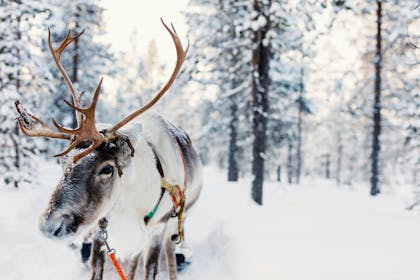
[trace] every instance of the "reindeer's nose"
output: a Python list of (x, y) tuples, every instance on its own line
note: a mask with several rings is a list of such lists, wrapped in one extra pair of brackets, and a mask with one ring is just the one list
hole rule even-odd
[(63, 232), (64, 226), (64, 219), (61, 217), (51, 217), (51, 216), (47, 218), (45, 216), (41, 216), (40, 218), (39, 227), (41, 232), (46, 236), (50, 238), (56, 237), (60, 237)]
[(57, 214), (55, 214), (57, 215), (52, 215), (48, 217), (42, 216), (41, 216), (39, 224), (40, 231), (46, 236), (50, 238), (59, 238), (69, 233), (69, 226), (72, 222), (74, 220), (72, 215), (63, 214), (65, 215)]

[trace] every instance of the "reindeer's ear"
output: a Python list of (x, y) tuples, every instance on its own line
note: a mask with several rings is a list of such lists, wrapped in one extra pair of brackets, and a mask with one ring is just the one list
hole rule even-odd
[(70, 161), (71, 160), (70, 156), (66, 155), (62, 155), (64, 156), (59, 156), (58, 159), (59, 162), (63, 172), (65, 171), (67, 165)]
[(63, 173), (65, 169), (65, 159), (64, 161), (63, 157), (58, 157), (58, 160), (62, 169)]
[(133, 152), (131, 145), (130, 139), (126, 136), (122, 137), (118, 137), (116, 138), (114, 143), (116, 147), (117, 150), (116, 155), (119, 167), (125, 167), (128, 163), (132, 156)]

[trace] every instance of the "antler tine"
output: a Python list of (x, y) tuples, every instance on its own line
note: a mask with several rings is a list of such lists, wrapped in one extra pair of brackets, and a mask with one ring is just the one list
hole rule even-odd
[[(79, 33), (74, 36), (70, 36), (70, 31), (67, 32), (65, 37), (58, 47), (54, 49), (51, 42), (51, 31), (52, 30), (48, 29), (48, 45), (51, 53), (54, 59), (56, 65), (59, 71), (63, 77), (70, 91), (72, 96), (73, 102), (76, 106), (81, 106), (78, 97), (77, 99), (76, 91), (70, 79), (61, 62), (61, 55), (66, 47), (77, 39), (83, 34), (85, 30), (83, 30)], [(81, 120), (81, 114), (76, 111), (75, 113), (78, 124), (80, 124)]]
[(29, 113), (27, 111), (21, 104), (19, 101), (16, 101), (15, 104), (19, 117), (17, 118), (18, 124), (23, 134), (30, 137), (48, 137), (52, 138), (61, 139), (71, 140), (72, 136), (68, 134), (52, 130), (45, 122), (36, 116)]
[(91, 115), (94, 117), (95, 115), (96, 106), (98, 99), (103, 78), (102, 77), (95, 91), (93, 99), (91, 104), (88, 108), (84, 108), (78, 107), (65, 100), (64, 101), (67, 105), (73, 109), (82, 113), (86, 115), (86, 116)]
[(170, 77), (166, 83), (162, 88), (150, 102), (144, 106), (129, 115), (114, 125), (111, 129), (104, 131), (105, 137), (108, 138), (114, 137), (117, 130), (119, 129), (135, 118), (149, 109), (160, 99), (171, 86), (175, 80), (179, 72), (187, 54), (189, 46), (189, 41), (185, 51), (182, 45), (181, 41), (177, 34), (175, 29), (171, 23), (172, 29), (168, 27), (161, 17), (161, 21), (165, 28), (170, 34), (173, 40), (176, 50), (177, 55), (177, 59), (175, 67)]
[(103, 78), (101, 78), (96, 89), (95, 88), (94, 96), (90, 107), (91, 108), (89, 109), (93, 111), (94, 114), (96, 107), (99, 95), (103, 80)]
[(79, 127), (75, 129), (71, 129), (65, 128), (59, 124), (54, 120), (53, 121), (54, 124), (60, 132), (71, 134), (76, 136), (73, 142), (67, 149), (55, 156), (62, 156), (68, 154), (72, 150), (79, 144), (85, 141), (90, 141), (91, 145), (87, 149), (73, 157), (73, 163), (91, 152), (101, 145), (105, 140), (103, 135), (97, 130), (95, 122), (95, 112), (97, 103), (99, 96), (100, 91), (103, 80), (103, 77), (98, 84), (93, 97), (91, 104), (86, 108), (78, 107), (65, 100), (64, 100), (67, 105), (72, 108), (77, 112), (84, 114), (85, 118), (80, 121)]
[(82, 98), (85, 93), (85, 91), (83, 91), (79, 93), (78, 99), (78, 103), (81, 104), (81, 102)]
[(103, 143), (103, 140), (94, 140), (90, 146), (86, 149), (80, 153), (74, 156), (73, 158), (73, 162), (77, 162), (80, 159), (87, 155), (93, 151)]
[(51, 119), (54, 125), (60, 132), (73, 135), (76, 135), (80, 128), (79, 127), (75, 129), (69, 129), (64, 127), (60, 124), (54, 119)]
[(58, 154), (57, 154), (53, 156), (58, 157), (63, 156), (67, 154), (79, 144), (81, 143), (81, 141), (76, 139), (76, 140), (71, 143), (66, 149)]

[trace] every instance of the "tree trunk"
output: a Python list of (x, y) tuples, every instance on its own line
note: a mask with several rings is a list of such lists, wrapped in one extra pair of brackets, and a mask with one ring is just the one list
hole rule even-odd
[(325, 175), (326, 179), (330, 179), (330, 154), (326, 154), (325, 172)]
[[(16, 33), (17, 41), (21, 42), (22, 40), (22, 34), (20, 28), (21, 18), (19, 15), (16, 19), (17, 25)], [(21, 79), (20, 74), (21, 76), (20, 67), (17, 68), (16, 77), (16, 90), (19, 95), (20, 93), (21, 83)], [(17, 64), (20, 65), (21, 65), (21, 50), (19, 49), (17, 49)]]
[[(14, 160), (13, 164), (16, 170), (20, 170), (21, 166), (20, 149), (20, 144), (19, 129), (17, 121), (14, 128), (14, 129), (11, 135), (10, 136), (13, 143), (14, 151)], [(16, 74), (16, 83), (15, 85), (17, 94), (20, 96), (21, 84), (21, 73), (20, 68), (18, 68)], [(17, 30), (16, 35), (19, 42), (22, 40), (22, 34), (20, 30), (21, 17), (17, 17)], [(17, 55), (18, 65), (21, 65), (21, 54), (20, 49), (17, 49)], [(18, 181), (14, 181), (14, 187), (17, 188), (19, 187), (19, 183)]]
[[(270, 49), (269, 44), (264, 44), (263, 42), (270, 27), (270, 23), (267, 17), (267, 22), (265, 26), (255, 31), (253, 41), (255, 45), (255, 48), (252, 53), (252, 64), (253, 68), (252, 87), (253, 128), (253, 133), (254, 139), (252, 148), (253, 152), (252, 173), (253, 175), (251, 195), (253, 199), (257, 204), (262, 205), (264, 172), (264, 162), (266, 143), (266, 132), (267, 120), (266, 115), (268, 111), (268, 100), (269, 76), (269, 71)], [(263, 16), (263, 3), (257, 0), (254, 0), (254, 11)], [(265, 5), (269, 8), (271, 1), (268, 1)]]
[(233, 100), (232, 103), (230, 107), (231, 112), (231, 117), (229, 127), (230, 131), (230, 135), (229, 149), (228, 154), (229, 152), (228, 161), (228, 181), (237, 181), (238, 179), (238, 167), (236, 155), (237, 149), (238, 149), (237, 144), (237, 123), (238, 125), (237, 111), (238, 109), (236, 104), (235, 104)]
[(288, 184), (292, 184), (293, 176), (293, 160), (292, 156), (293, 152), (293, 147), (292, 142), (290, 138), (288, 138), (288, 148), (287, 165), (287, 174)]
[(380, 139), (379, 139), (381, 131), (381, 78), (382, 56), (382, 37), (381, 33), (382, 13), (382, 4), (381, 0), (377, 0), (377, 23), (376, 46), (376, 53), (374, 65), (375, 71), (374, 95), (373, 118), (374, 125), (373, 129), (372, 142), (371, 165), (371, 180), (370, 178), (371, 187), (370, 194), (374, 196), (380, 193), (378, 182), (379, 173), (378, 166), (379, 157), (380, 149)]
[(300, 82), (299, 87), (298, 110), (298, 126), (297, 145), (296, 166), (296, 183), (299, 184), (300, 182), (301, 173), (302, 161), (301, 149), (302, 143), (302, 134), (303, 102), (303, 78), (304, 74), (302, 66), (301, 71)]
[[(19, 130), (17, 122), (16, 121), (16, 125), (12, 135), (10, 135), (11, 139), (13, 143), (14, 151), (15, 155), (14, 162), (14, 166), (18, 171), (21, 167), (20, 150), (19, 136), (18, 131)], [(16, 181), (14, 181), (14, 187), (18, 189), (20, 181), (19, 183), (16, 179)]]
[[(78, 80), (79, 62), (79, 38), (74, 39), (74, 50), (72, 60), (72, 79), (73, 83), (77, 85)], [(77, 33), (79, 30), (79, 18), (80, 16), (78, 12), (75, 13), (76, 24), (75, 29)], [(72, 119), (73, 127), (76, 128), (77, 126), (77, 114), (70, 114), (73, 116)], [(73, 99), (72, 101), (73, 105), (75, 105)]]
[(338, 143), (337, 156), (336, 173), (336, 184), (338, 187), (341, 183), (341, 173), (342, 163), (343, 151), (343, 147), (341, 137), (341, 135), (339, 135), (338, 138)]
[[(238, 149), (238, 145), (237, 141), (238, 135), (238, 117), (239, 113), (237, 104), (238, 99), (235, 94), (229, 98), (230, 104), (229, 144), (228, 165), (228, 181), (237, 181), (239, 172), (237, 155)], [(241, 59), (239, 53), (236, 48), (234, 48), (227, 50), (227, 58), (228, 66), (235, 68), (238, 63)], [(241, 83), (243, 79), (242, 75), (236, 75), (232, 78), (228, 77), (227, 78), (226, 82), (229, 83), (231, 91), (236, 90)], [(234, 21), (229, 24), (229, 36), (232, 41), (235, 41), (242, 36), (237, 34)], [(228, 16), (233, 17), (232, 11), (230, 9), (237, 4), (238, 0), (232, 0), (228, 1), (229, 11)], [(220, 1), (220, 10), (226, 9), (222, 1)], [(224, 25), (223, 28), (227, 28)]]
[(277, 170), (277, 181), (280, 182), (281, 182), (281, 167), (282, 166), (278, 165)]

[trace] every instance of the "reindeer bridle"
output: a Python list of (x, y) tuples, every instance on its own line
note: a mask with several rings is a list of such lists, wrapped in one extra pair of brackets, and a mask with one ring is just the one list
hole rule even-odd
[(66, 128), (59, 124), (53, 118), (52, 121), (57, 130), (53, 129), (37, 116), (31, 114), (23, 107), (19, 101), (14, 102), (19, 115), (17, 119), (19, 127), (24, 135), (32, 137), (44, 137), (71, 140), (71, 143), (67, 148), (55, 156), (63, 156), (69, 153), (70, 151), (84, 143), (89, 143), (88, 148), (73, 157), (73, 163), (92, 152), (100, 146), (111, 142), (120, 137), (126, 140), (131, 150), (132, 156), (134, 153), (134, 149), (127, 136), (120, 134), (118, 130), (137, 117), (149, 109), (164, 95), (174, 82), (181, 68), (188, 50), (189, 45), (184, 49), (173, 25), (169, 28), (161, 18), (162, 23), (173, 39), (177, 54), (177, 59), (175, 67), (170, 77), (166, 83), (151, 101), (139, 109), (133, 112), (124, 118), (109, 129), (98, 131), (95, 119), (95, 111), (103, 79), (101, 79), (95, 91), (91, 104), (87, 108), (82, 108), (80, 103), (83, 92), (78, 95), (61, 62), (61, 54), (67, 46), (76, 40), (83, 34), (84, 30), (75, 36), (70, 36), (70, 32), (67, 32), (66, 36), (57, 49), (54, 49), (51, 43), (51, 31), (48, 29), (48, 45), (54, 59), (56, 66), (63, 77), (71, 93), (73, 104), (64, 99), (65, 103), (74, 110), (77, 122), (77, 128), (74, 129)]

